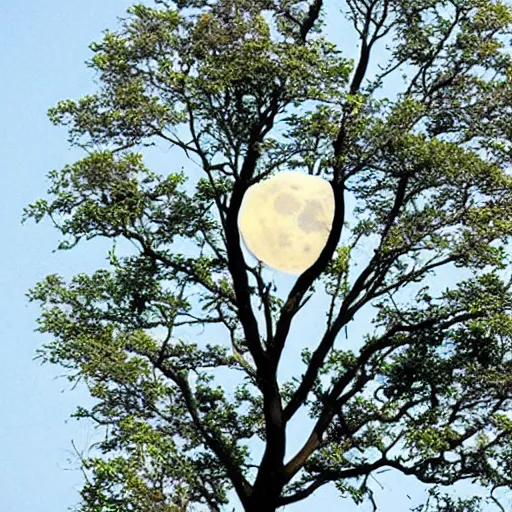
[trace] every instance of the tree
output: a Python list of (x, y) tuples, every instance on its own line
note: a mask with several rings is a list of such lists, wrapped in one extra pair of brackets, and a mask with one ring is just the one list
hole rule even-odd
[[(40, 330), (53, 336), (40, 351), (41, 359), (67, 368), (71, 380), (85, 381), (96, 404), (91, 409), (79, 408), (77, 414), (106, 428), (98, 456), (82, 460), (87, 479), (82, 492), (81, 512), (170, 510), (190, 504), (200, 510), (227, 510), (229, 490), (234, 490), (246, 512), (269, 511), (305, 499), (324, 485), (335, 484), (341, 495), (376, 504), (369, 478), (382, 468), (390, 468), (441, 488), (466, 479), (489, 488), (491, 504), (504, 510), (492, 492), (512, 486), (512, 359), (511, 281), (506, 278), (512, 213), (511, 144), (512, 60), (507, 47), (512, 25), (512, 9), (498, 0), (348, 0), (338, 5), (359, 36), (359, 58), (350, 60), (323, 35), (325, 9), (339, 4), (321, 0), (156, 0), (155, 6), (134, 5), (116, 32), (107, 31), (101, 41), (93, 44), (90, 65), (101, 81), (98, 92), (76, 101), (64, 100), (49, 111), (52, 122), (69, 127), (70, 142), (87, 152), (82, 160), (50, 174), (49, 197), (26, 207), (24, 218), (50, 218), (63, 236), (59, 249), (70, 249), (81, 241), (101, 237), (114, 241), (107, 268), (66, 280), (52, 274), (29, 291), (30, 300), (41, 302)], [(329, 239), (317, 262), (298, 277), (288, 296), (281, 299), (261, 268), (245, 262), (236, 220), (247, 187), (284, 169), (295, 169), (329, 179), (335, 196), (335, 214)], [(324, 335), (302, 354), (304, 367), (291, 382), (280, 383), (278, 369), (291, 326), (319, 285), (331, 299)], [(160, 175), (144, 166), (143, 148), (161, 141), (181, 151), (203, 172), (190, 194), (183, 189), (191, 170)], [(231, 343), (190, 343), (177, 338), (173, 329), (193, 324), (224, 326)], [(369, 304), (377, 313), (360, 349), (338, 335)], [(305, 409), (314, 423), (296, 454), (284, 457), (290, 421)], [(478, 510), (479, 499), (453, 501), (434, 488), (424, 512), (437, 500), (439, 510)], [(442, 267), (466, 271), (466, 277), (437, 293), (428, 278)], [(385, 97), (382, 90), (394, 74), (401, 76), (402, 88), (394, 98)], [(238, 383), (236, 393), (228, 394), (217, 378), (220, 368)], [(119, 255), (114, 243), (123, 238), (138, 247), (135, 255)], [(388, 42), (388, 62), (374, 63), (375, 50)], [(248, 445), (257, 439), (263, 448), (261, 460)], [(177, 249), (179, 239), (193, 247), (185, 254)], [(403, 300), (403, 289), (415, 294), (413, 300)], [(362, 249), (373, 248), (366, 262)]]

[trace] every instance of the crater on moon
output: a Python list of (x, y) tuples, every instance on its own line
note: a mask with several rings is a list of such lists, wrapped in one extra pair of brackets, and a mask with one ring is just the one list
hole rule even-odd
[(299, 216), (297, 221), (299, 228), (303, 231), (308, 233), (310, 232), (321, 231), (326, 229), (326, 225), (324, 221), (318, 219), (323, 214), (323, 209), (321, 203), (317, 200), (311, 200), (307, 202), (306, 206), (303, 210)]
[(282, 193), (274, 199), (274, 209), (279, 213), (286, 215), (292, 215), (298, 212), (302, 204), (292, 195), (286, 193)]

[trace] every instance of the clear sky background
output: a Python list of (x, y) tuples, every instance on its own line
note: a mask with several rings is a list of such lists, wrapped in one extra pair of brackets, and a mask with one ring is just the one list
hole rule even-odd
[[(72, 440), (79, 450), (85, 450), (97, 436), (93, 425), (69, 419), (76, 406), (90, 403), (86, 391), (80, 388), (72, 390), (58, 367), (42, 366), (34, 360), (35, 350), (47, 339), (34, 330), (39, 312), (38, 304), (28, 304), (25, 293), (38, 281), (54, 271), (68, 278), (80, 272), (91, 272), (106, 265), (105, 257), (108, 244), (96, 241), (83, 244), (69, 252), (52, 253), (58, 241), (58, 233), (48, 222), (38, 225), (20, 223), (23, 207), (45, 194), (48, 183), (45, 175), (52, 169), (59, 169), (83, 156), (79, 151), (69, 148), (65, 129), (53, 127), (47, 119), (46, 110), (62, 99), (80, 97), (95, 90), (92, 72), (83, 64), (91, 55), (87, 45), (99, 39), (104, 28), (116, 29), (116, 20), (132, 2), (127, 0), (76, 0), (72, 2), (61, 0), (11, 2), (0, 0), (0, 123), (1, 187), (4, 199), (0, 202), (0, 232), (2, 236), (2, 249), (0, 253), (0, 411), (0, 512), (63, 512), (78, 503), (82, 477), (72, 448)], [(412, 479), (389, 472), (378, 478), (384, 489), (375, 484), (380, 510), (387, 512), (405, 512), (424, 499), (423, 488)], [(301, 321), (294, 326), (283, 373), (291, 373), (301, 347), (312, 346), (324, 323), (325, 301), (320, 297), (310, 303)], [(371, 510), (369, 506), (357, 507), (348, 500), (340, 500), (335, 491), (326, 489), (318, 492), (306, 502), (285, 508), (287, 512), (305, 512), (320, 506), (327, 511), (341, 510), (348, 512)], [(330, 22), (329, 34), (349, 56), (357, 56), (357, 41), (352, 31)], [(151, 153), (151, 163), (163, 170), (170, 167), (168, 152), (157, 149)], [(297, 448), (303, 443), (306, 421), (295, 425), (289, 449)], [(351, 326), (349, 343), (354, 347), (370, 316), (366, 316)], [(293, 279), (274, 273), (282, 294), (293, 284)], [(186, 164), (185, 160), (172, 162), (174, 171)]]

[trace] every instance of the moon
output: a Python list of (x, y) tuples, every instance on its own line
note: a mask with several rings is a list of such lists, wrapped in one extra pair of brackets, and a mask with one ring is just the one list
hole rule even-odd
[(295, 171), (283, 171), (266, 180), (249, 187), (244, 196), (238, 218), (238, 227), (247, 249), (258, 259), (270, 267), (286, 273), (297, 275), (305, 271), (317, 260), (327, 241), (331, 229), (334, 216), (334, 197), (331, 185), (322, 178)]

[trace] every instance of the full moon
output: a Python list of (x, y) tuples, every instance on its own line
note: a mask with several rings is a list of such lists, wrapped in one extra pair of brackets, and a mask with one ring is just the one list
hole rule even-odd
[(285, 171), (252, 186), (245, 192), (238, 219), (238, 226), (244, 242), (250, 252), (259, 260), (271, 267), (286, 273), (297, 275), (305, 271), (317, 260), (327, 241), (334, 216), (334, 196), (330, 184), (322, 178), (295, 171)]

